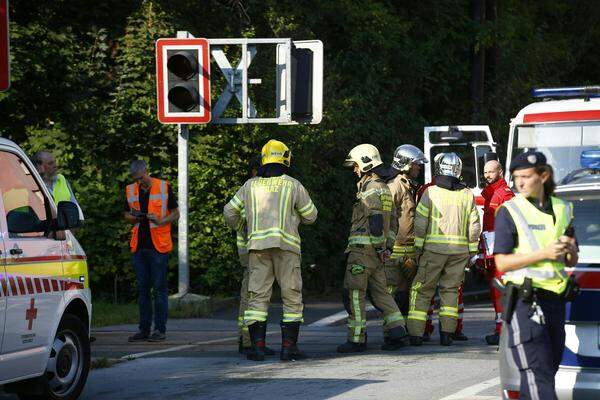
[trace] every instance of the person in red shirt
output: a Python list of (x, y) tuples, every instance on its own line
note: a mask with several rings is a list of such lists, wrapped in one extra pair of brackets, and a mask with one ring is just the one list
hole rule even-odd
[(514, 197), (514, 194), (503, 178), (503, 170), (499, 162), (495, 160), (491, 160), (486, 163), (484, 167), (484, 177), (487, 181), (487, 185), (482, 192), (482, 196), (484, 199), (484, 206), (482, 236), (481, 248), (483, 249), (485, 269), (485, 276), (490, 288), (490, 293), (496, 314), (496, 324), (494, 333), (486, 336), (485, 339), (489, 345), (498, 345), (502, 325), (501, 314), (502, 310), (501, 305), (501, 293), (494, 287), (493, 282), (494, 278), (501, 278), (502, 274), (497, 271), (494, 261), (493, 254), (493, 248), (488, 248), (485, 243), (487, 238), (488, 245), (492, 243), (494, 239), (488, 235), (494, 231), (494, 227), (496, 210), (506, 201)]

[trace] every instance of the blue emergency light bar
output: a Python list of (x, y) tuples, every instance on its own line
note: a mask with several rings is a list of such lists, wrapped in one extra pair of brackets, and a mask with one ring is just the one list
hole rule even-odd
[(585, 98), (600, 97), (600, 86), (585, 86), (583, 87), (576, 87), (554, 88), (549, 88), (533, 89), (532, 92), (533, 97), (540, 98), (565, 97), (581, 98)]
[(596, 170), (600, 170), (600, 150), (588, 150), (582, 152), (580, 156), (580, 163), (582, 168), (587, 168)]

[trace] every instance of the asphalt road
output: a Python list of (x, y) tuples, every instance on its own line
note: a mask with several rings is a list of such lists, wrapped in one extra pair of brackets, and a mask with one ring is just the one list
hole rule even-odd
[[(168, 342), (158, 344), (145, 343), (132, 345), (126, 342), (127, 335), (135, 330), (134, 326), (107, 327), (94, 333), (98, 340), (92, 346), (94, 358), (107, 358), (120, 361), (111, 367), (93, 370), (81, 398), (86, 400), (119, 399), (142, 399), (146, 400), (170, 398), (185, 399), (404, 399), (441, 400), (495, 400), (500, 398), (498, 372), (497, 349), (486, 345), (481, 338), (493, 328), (493, 309), (486, 304), (467, 306), (465, 317), (465, 332), (471, 339), (466, 342), (457, 342), (451, 347), (440, 347), (437, 334), (422, 347), (410, 347), (392, 352), (381, 351), (382, 333), (379, 321), (373, 319), (368, 325), (369, 351), (356, 355), (338, 355), (335, 351), (337, 345), (345, 341), (346, 333), (342, 320), (335, 325), (325, 325), (317, 321), (343, 311), (338, 303), (312, 303), (306, 307), (306, 322), (301, 332), (300, 347), (312, 357), (308, 360), (284, 363), (274, 356), (262, 363), (247, 361), (237, 353), (236, 323), (234, 310), (224, 312), (212, 319), (174, 320), (169, 322)], [(273, 323), (269, 325), (267, 344), (278, 350), (280, 341), (279, 327)], [(270, 313), (275, 323), (282, 308), (276, 304)], [(14, 398), (10, 396), (0, 396), (2, 400)]]

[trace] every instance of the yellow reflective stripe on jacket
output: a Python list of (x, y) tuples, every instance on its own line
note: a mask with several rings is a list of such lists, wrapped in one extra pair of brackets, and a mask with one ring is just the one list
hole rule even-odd
[(307, 217), (314, 211), (315, 207), (313, 202), (311, 201), (305, 206), (299, 209), (298, 212), (302, 217)]
[(423, 216), (426, 217), (429, 215), (429, 208), (428, 208), (422, 204), (420, 201), (416, 208), (416, 212), (417, 212)]
[(468, 245), (468, 241), (466, 237), (462, 236), (454, 235), (446, 235), (432, 234), (428, 234), (426, 240), (429, 243), (444, 243), (462, 245)]
[(378, 195), (380, 199), (382, 207), (382, 210), (388, 212), (392, 210), (393, 202), (391, 192), (387, 186), (386, 187), (380, 188), (369, 189), (363, 192), (359, 192), (357, 195), (357, 199), (365, 199), (374, 194)]
[(272, 237), (279, 237), (283, 241), (290, 245), (299, 249), (301, 243), (300, 238), (292, 235), (284, 231), (280, 228), (265, 229), (267, 230), (255, 231), (250, 233), (248, 239), (255, 241), (261, 240)]
[(238, 211), (241, 211), (244, 206), (244, 203), (236, 196), (238, 195), (234, 195), (232, 199), (230, 201), (231, 206)]
[(359, 244), (362, 245), (371, 245), (377, 247), (381, 246), (385, 243), (385, 239), (383, 235), (378, 236), (366, 235), (351, 235), (348, 240), (348, 245), (350, 246)]
[(415, 247), (422, 248), (424, 245), (424, 238), (419, 237), (415, 237), (414, 239)]
[(476, 242), (474, 243), (469, 243), (468, 248), (469, 246), (469, 252), (473, 253), (478, 251), (478, 243)]

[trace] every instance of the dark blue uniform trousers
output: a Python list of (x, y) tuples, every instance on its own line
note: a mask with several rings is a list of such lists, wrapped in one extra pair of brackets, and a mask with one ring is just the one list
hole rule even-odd
[(565, 317), (565, 303), (559, 300), (538, 299), (537, 303), (541, 306), (545, 319), (545, 325), (541, 325), (531, 320), (529, 315), (532, 303), (526, 303), (518, 299), (511, 322), (507, 324), (509, 339), (509, 346), (520, 372), (520, 399), (543, 400), (549, 400), (556, 399), (555, 388), (555, 376), (560, 363), (565, 345), (565, 333), (564, 329)]

